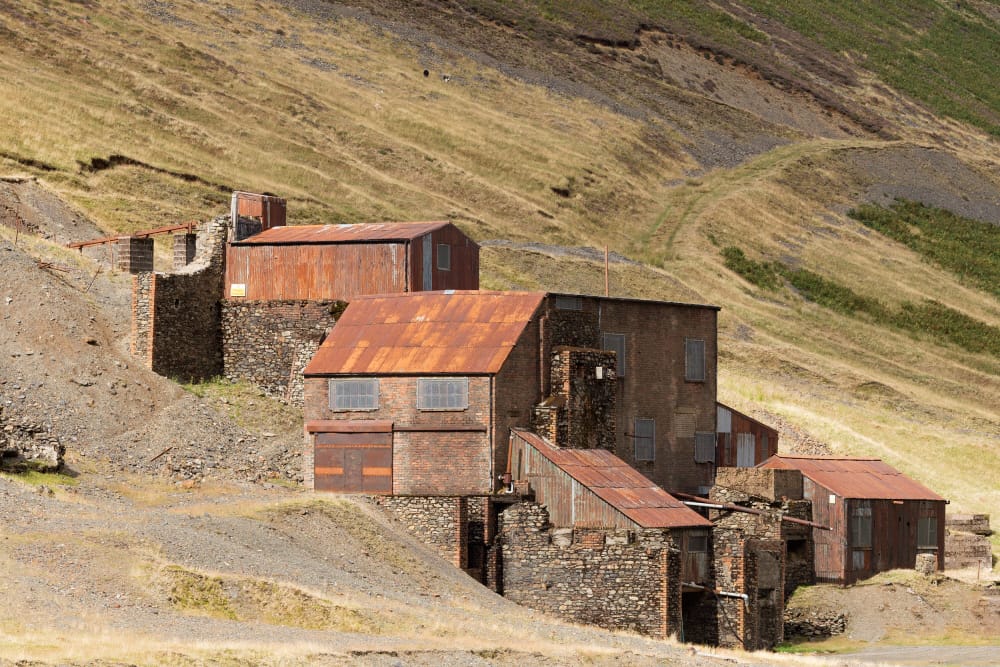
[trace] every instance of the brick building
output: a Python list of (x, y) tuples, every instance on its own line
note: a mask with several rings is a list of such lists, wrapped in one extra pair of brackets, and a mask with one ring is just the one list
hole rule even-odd
[[(664, 489), (701, 492), (711, 485), (714, 471), (710, 455), (699, 461), (695, 446), (714, 452), (716, 405), (716, 307), (696, 305), (533, 292), (486, 292), (447, 291), (354, 298), (305, 370), (305, 414), (308, 430), (304, 475), (319, 489), (342, 491), (378, 491), (400, 495), (475, 495), (492, 493), (507, 462), (507, 434), (511, 427), (532, 428), (563, 448), (606, 448)], [(367, 479), (366, 468), (392, 481)]]
[(943, 570), (945, 565), (945, 499), (881, 461), (873, 458), (819, 457), (775, 455), (760, 465), (766, 469), (787, 469), (800, 471), (803, 477), (803, 498), (812, 501), (813, 520), (831, 530), (814, 529), (816, 581), (847, 585), (889, 569), (915, 567), (917, 554), (928, 553), (936, 556), (938, 570)]

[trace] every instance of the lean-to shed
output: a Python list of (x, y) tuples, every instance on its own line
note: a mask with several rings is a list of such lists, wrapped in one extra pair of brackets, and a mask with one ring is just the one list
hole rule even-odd
[(938, 570), (944, 570), (945, 499), (876, 458), (820, 457), (776, 455), (761, 464), (762, 468), (795, 469), (803, 473), (803, 497), (812, 501), (813, 521), (831, 527), (830, 531), (814, 529), (816, 577), (818, 581), (848, 584), (886, 570), (915, 567), (917, 553), (936, 554)]
[(478, 289), (479, 246), (450, 222), (384, 223), (272, 227), (250, 237), (231, 243), (227, 249), (225, 298), (259, 301), (280, 300), (349, 300), (359, 295), (454, 289)]
[(717, 435), (715, 461), (717, 467), (738, 467), (747, 468), (755, 466), (778, 452), (778, 431), (722, 403), (717, 403)]

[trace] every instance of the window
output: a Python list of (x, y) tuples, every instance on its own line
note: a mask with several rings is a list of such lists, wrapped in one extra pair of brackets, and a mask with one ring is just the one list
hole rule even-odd
[(716, 437), (715, 433), (707, 432), (699, 432), (695, 434), (695, 461), (699, 463), (715, 463), (716, 441)]
[(450, 255), (451, 247), (447, 244), (437, 244), (437, 270), (450, 271), (451, 267), (451, 253)]
[(602, 333), (602, 349), (616, 352), (617, 361), (616, 364), (617, 377), (624, 377), (625, 373), (625, 335), (614, 333)]
[(688, 553), (704, 553), (708, 552), (708, 534), (690, 534), (688, 537)]
[(921, 549), (936, 549), (938, 546), (937, 533), (937, 515), (935, 511), (934, 503), (928, 502), (921, 502), (920, 509), (920, 515), (917, 521), (917, 547)]
[(872, 545), (872, 513), (870, 501), (860, 500), (855, 500), (852, 507), (850, 524), (851, 540), (851, 545), (856, 548), (870, 548)]
[(335, 411), (368, 410), (379, 409), (379, 386), (377, 378), (354, 378), (352, 379), (330, 379), (329, 384), (329, 404), (331, 409)]
[(653, 419), (643, 418), (636, 418), (634, 421), (635, 461), (653, 461), (655, 453), (655, 423)]
[(577, 296), (555, 296), (555, 309), (581, 311), (582, 309), (582, 299)]
[(690, 381), (705, 381), (706, 377), (705, 360), (705, 341), (700, 339), (685, 339), (685, 380)]
[(468, 378), (420, 378), (417, 385), (417, 407), (421, 410), (463, 410), (468, 408), (468, 395), (469, 383)]

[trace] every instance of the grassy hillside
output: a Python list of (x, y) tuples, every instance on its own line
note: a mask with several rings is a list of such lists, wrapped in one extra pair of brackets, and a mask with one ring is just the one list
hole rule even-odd
[[(483, 249), (484, 285), (601, 292), (603, 265), (589, 254), (518, 245), (608, 246), (637, 262), (612, 265), (612, 293), (721, 304), (720, 399), (785, 426), (786, 446), (817, 439), (836, 452), (879, 455), (952, 499), (952, 509), (1000, 513), (1000, 360), (987, 342), (1000, 323), (1000, 302), (991, 286), (930, 259), (915, 241), (931, 235), (914, 222), (903, 224), (906, 237), (868, 226), (848, 214), (874, 204), (887, 211), (898, 197), (980, 225), (1000, 222), (1000, 169), (997, 158), (998, 5), (992, 1), (894, 3), (660, 2), (434, 2), (192, 2), (54, 3), (30, 0), (0, 10), (0, 175), (31, 173), (111, 232), (151, 227), (221, 213), (233, 187), (286, 196), (295, 223), (450, 218), (478, 240), (508, 239)], [(778, 263), (787, 273), (771, 288), (760, 287), (726, 266), (723, 250), (731, 246), (755, 264)], [(825, 306), (816, 285), (880, 304), (886, 314), (912, 314), (908, 323)], [(942, 315), (978, 323), (979, 349), (921, 329), (922, 321)], [(996, 253), (995, 240), (980, 252)]]

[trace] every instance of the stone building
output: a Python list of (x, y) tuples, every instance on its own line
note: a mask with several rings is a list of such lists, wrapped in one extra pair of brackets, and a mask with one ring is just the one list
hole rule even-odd
[[(493, 493), (507, 462), (507, 437), (510, 427), (532, 428), (563, 448), (606, 448), (665, 490), (705, 491), (713, 483), (713, 464), (696, 456), (696, 442), (714, 450), (716, 405), (716, 307), (600, 297), (523, 292), (445, 291), (354, 298), (305, 370), (305, 413), (308, 429), (304, 475), (319, 489), (338, 491), (373, 491), (366, 469), (392, 480), (378, 489), (397, 495), (480, 495)], [(364, 463), (366, 456), (392, 463)]]

